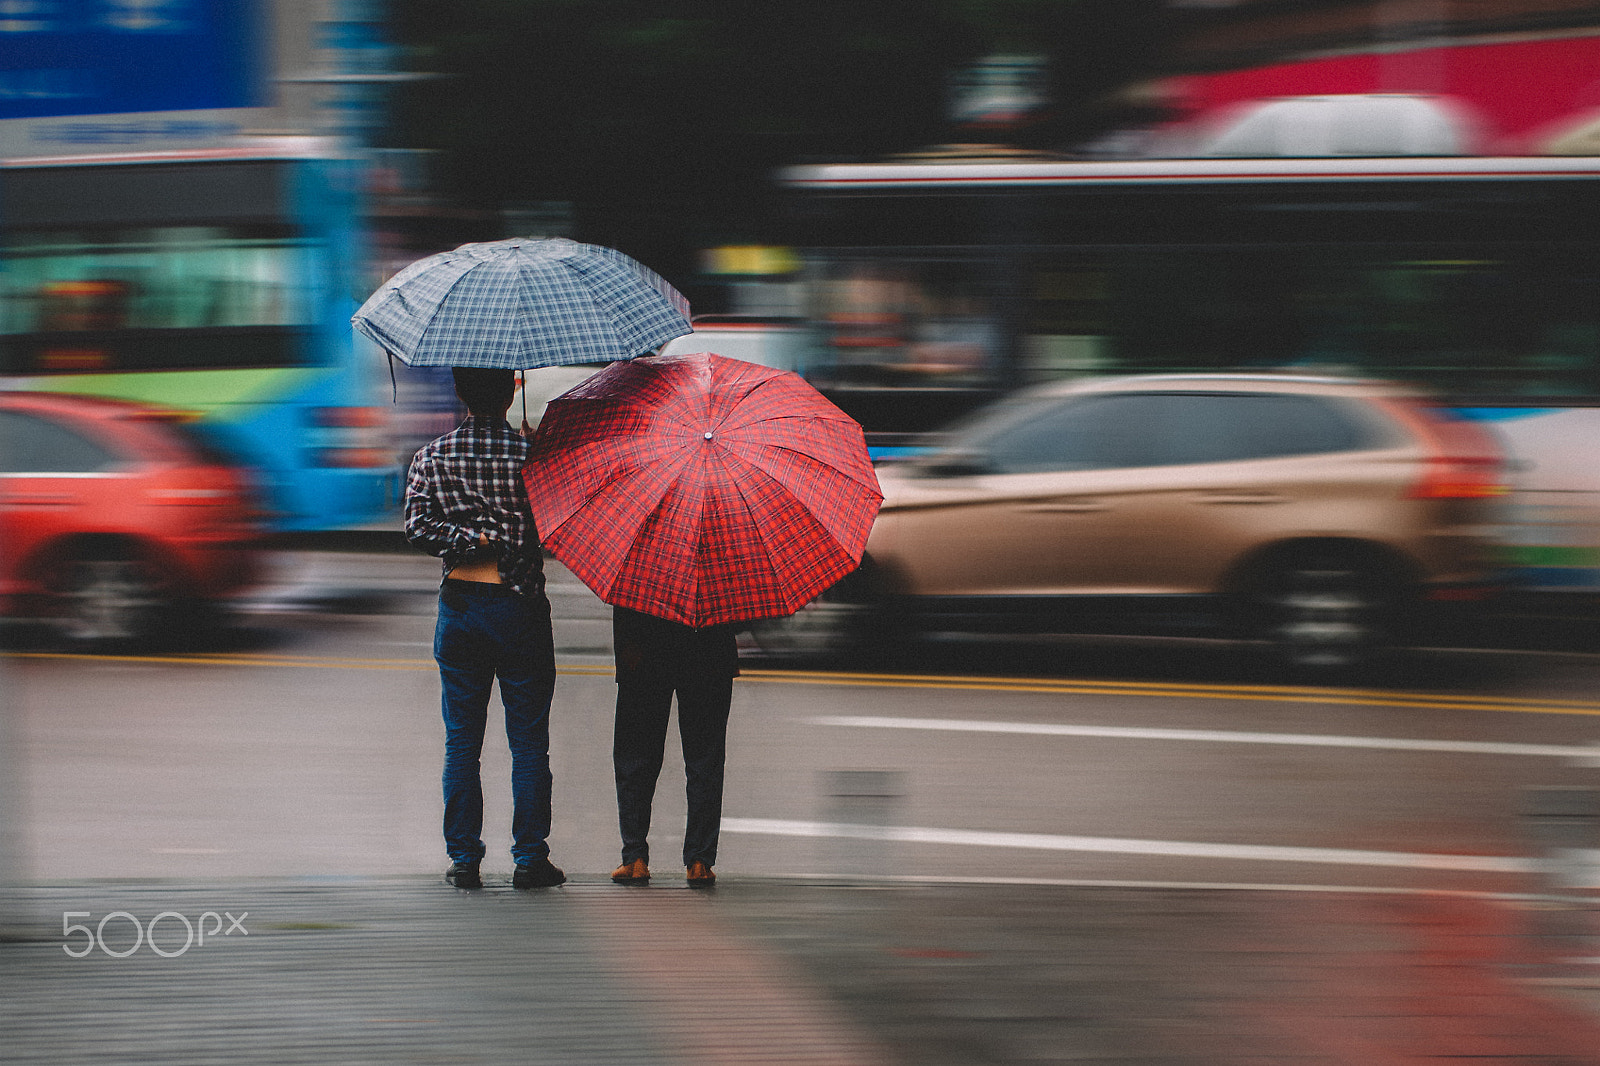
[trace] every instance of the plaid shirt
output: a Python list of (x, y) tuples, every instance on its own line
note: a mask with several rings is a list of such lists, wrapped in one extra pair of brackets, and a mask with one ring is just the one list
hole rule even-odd
[(498, 569), (504, 583), (523, 595), (543, 591), (542, 554), (521, 471), (529, 450), (529, 444), (502, 419), (469, 416), (460, 426), (419, 450), (410, 465), (405, 500), (405, 531), (408, 541), (420, 550), (442, 558), (445, 572), (484, 553), (479, 534), (486, 534), (498, 559)]

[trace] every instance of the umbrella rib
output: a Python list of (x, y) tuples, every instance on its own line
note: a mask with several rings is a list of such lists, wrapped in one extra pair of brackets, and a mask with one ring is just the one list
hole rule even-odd
[[(857, 472), (831, 463), (824, 459), (800, 449), (781, 444), (757, 445), (762, 450), (770, 452), (787, 452), (835, 472), (862, 486), (870, 489), (876, 493), (882, 490), (874, 474), (869, 478), (858, 476)], [(749, 465), (771, 476), (770, 472), (758, 460), (740, 454), (741, 459)], [(739, 441), (724, 442), (736, 447)]]
[[(467, 277), (484, 265), (480, 263), (470, 266), (453, 279), (434, 305), (435, 313), (430, 314), (419, 333), (413, 347), (413, 352), (420, 352), (428, 342), (429, 334), (435, 331), (435, 326), (440, 323), (441, 317), (437, 312), (457, 289), (461, 287)], [(402, 292), (397, 289), (397, 295)]]
[[(603, 303), (600, 298), (600, 293), (598, 289), (586, 287), (584, 293), (597, 314), (605, 318), (610, 324), (615, 334), (621, 336), (629, 327), (626, 313), (620, 303)], [(675, 311), (678, 310), (666, 293), (656, 290), (664, 302)], [(680, 336), (692, 331), (692, 327), (685, 321), (686, 330)], [(638, 352), (630, 352), (627, 358), (637, 357)], [(607, 264), (618, 270), (623, 269), (617, 264)], [(585, 273), (581, 270), (574, 270), (575, 273)]]
[(407, 296), (404, 275), (398, 275), (387, 283), (388, 296), (365, 317), (361, 313), (365, 308), (359, 309), (355, 317), (358, 328), (379, 342), (385, 349), (394, 353), (409, 366), (410, 359), (421, 346), (436, 320), (437, 309), (474, 267), (469, 267), (457, 276), (439, 296), (415, 335), (415, 340), (408, 348), (395, 335), (373, 318), (396, 302), (405, 308), (405, 319), (419, 318), (419, 310), (413, 308)]
[[(756, 512), (745, 494), (742, 481), (735, 481), (733, 485), (735, 495), (748, 520), (749, 527), (753, 530), (764, 557), (771, 558), (771, 551), (761, 523)], [(777, 481), (764, 471), (751, 467), (775, 483)]]
[[(678, 492), (684, 480), (683, 471), (679, 470), (662, 492), (660, 498), (644, 520), (647, 525), (658, 515), (664, 514), (668, 503)], [(686, 598), (691, 605), (695, 603), (699, 594), (699, 576), (697, 567), (691, 564), (686, 580), (689, 586)], [(704, 516), (706, 494), (703, 485), (698, 495), (698, 513), (690, 525), (697, 529)], [(629, 570), (628, 564), (638, 546), (637, 541), (623, 557), (618, 569), (619, 573)], [(699, 556), (699, 546), (691, 552), (691, 563)], [(616, 590), (616, 582), (613, 580), (612, 589)]]
[[(619, 467), (614, 475), (595, 485), (586, 493), (582, 501), (575, 506), (564, 520), (549, 532), (554, 534), (614, 485), (627, 480), (641, 476), (648, 470), (638, 466)], [(676, 457), (658, 457), (653, 465), (658, 469), (665, 469), (674, 464), (681, 466), (683, 453), (689, 449), (680, 449), (680, 455)], [(671, 484), (676, 484), (677, 476)]]
[[(768, 479), (778, 491), (782, 493), (786, 499), (794, 503), (810, 520), (816, 527), (826, 533), (829, 539), (843, 552), (844, 548), (839, 543), (837, 538), (824, 522), (820, 520), (811, 509), (782, 483), (765, 470), (752, 466), (752, 468)], [(742, 502), (745, 502), (748, 510), (748, 503), (741, 488), (739, 494)]]
[[(827, 525), (823, 522), (779, 480), (766, 471), (747, 462), (740, 457), (736, 457), (755, 473), (766, 479), (779, 492), (796, 505), (842, 556), (859, 563), (859, 558), (845, 548)], [(750, 524), (759, 540), (763, 551), (771, 557), (769, 545), (756, 511), (752, 508), (743, 488), (744, 482), (740, 480), (734, 483), (734, 489), (741, 505), (750, 519)]]
[[(729, 430), (740, 429), (766, 421), (791, 418), (837, 422), (859, 425), (855, 420), (825, 398), (818, 396), (810, 386), (800, 381), (801, 395), (793, 395), (796, 386), (782, 373), (775, 373), (758, 382), (740, 397), (737, 405), (727, 421)], [(779, 410), (771, 414), (760, 411), (766, 403), (766, 398), (755, 399), (765, 389), (768, 393), (781, 388), (789, 388), (791, 395), (788, 400), (775, 397), (772, 402), (779, 405)], [(793, 413), (794, 401), (808, 401), (804, 414)], [(757, 416), (742, 422), (733, 416), (742, 410), (746, 414), (755, 412)]]

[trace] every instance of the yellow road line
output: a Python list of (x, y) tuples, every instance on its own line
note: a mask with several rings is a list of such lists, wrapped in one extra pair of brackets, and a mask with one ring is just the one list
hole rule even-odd
[[(965, 676), (747, 669), (742, 672), (746, 682), (854, 687), (1222, 700), (1593, 716), (1600, 716), (1600, 701), (1514, 697), (1478, 697), (1389, 690), (1313, 687)], [(0, 658), (116, 662), (169, 665), (422, 671), (436, 668), (431, 659), (344, 658), (250, 653), (158, 656), (48, 652), (6, 652)], [(557, 673), (573, 676), (612, 676), (612, 667), (597, 665), (562, 665)]]
[(813, 675), (808, 682), (787, 678), (765, 678), (751, 671), (745, 677), (780, 683), (801, 683), (871, 687), (1038, 693), (1068, 695), (1141, 696), (1151, 698), (1204, 699), (1356, 706), (1368, 706), (1584, 716), (1600, 716), (1600, 704), (1579, 701), (1458, 697), (1403, 692), (1341, 693), (1336, 690), (1309, 691), (1298, 694), (1245, 687), (1230, 689), (1223, 687), (1187, 690), (1153, 684), (1147, 689), (1136, 689), (1125, 684), (1103, 685), (1092, 683), (1022, 683), (992, 684), (979, 679), (951, 678), (904, 679), (877, 681), (862, 679), (843, 680), (825, 675)]
[(307, 657), (256, 655), (203, 655), (175, 656), (34, 652), (9, 652), (0, 657), (13, 659), (66, 660), (171, 665), (235, 666), (361, 669), (385, 669), (396, 670), (434, 668), (432, 661), (416, 660), (322, 659)]
[[(1331, 687), (1218, 684), (1097, 680), (1087, 681), (1064, 679), (1030, 678), (967, 677), (950, 679), (962, 681), (981, 681), (997, 686), (1075, 685), (1092, 686), (1097, 690), (1124, 690), (1143, 695), (1159, 688), (1164, 693), (1199, 695), (1215, 692), (1235, 693), (1246, 687), (1251, 692), (1283, 697), (1288, 700), (1301, 700), (1325, 697), (1367, 697), (1391, 699), (1397, 696), (1439, 697), (1434, 694), (1400, 693), (1393, 690), (1377, 690)], [(787, 671), (751, 671), (775, 680), (790, 678), (815, 680), (819, 678), (838, 679), (841, 684), (853, 679), (865, 682), (919, 682), (938, 679), (939, 675)], [(1563, 705), (1600, 708), (1600, 701), (1578, 700), (1553, 700), (1513, 697), (1481, 697), (1483, 701), (1498, 704)], [(1470, 700), (1480, 697), (1462, 696), (1448, 698)]]

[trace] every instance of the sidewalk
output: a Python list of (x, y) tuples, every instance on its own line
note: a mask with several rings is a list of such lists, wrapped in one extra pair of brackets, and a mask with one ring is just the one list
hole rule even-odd
[[(16, 901), (31, 917), (32, 936), (0, 943), (0, 1057), (10, 1064), (408, 1063), (921, 1065), (1060, 1063), (1132, 1066), (1376, 1066), (1455, 1062), (1589, 1066), (1600, 1063), (1600, 955), (1591, 936), (1593, 913), (1564, 903), (1441, 895), (996, 884), (849, 884), (749, 879), (730, 872), (713, 892), (688, 891), (669, 869), (650, 889), (620, 888), (591, 873), (561, 888), (520, 894), (495, 881), (482, 892), (458, 892), (431, 878), (298, 881), (92, 882), (24, 888)], [(67, 922), (99, 929), (104, 945), (77, 959), (91, 934), (60, 932)], [(132, 928), (155, 919), (156, 952)], [(188, 939), (185, 920), (207, 932), (203, 946)]]

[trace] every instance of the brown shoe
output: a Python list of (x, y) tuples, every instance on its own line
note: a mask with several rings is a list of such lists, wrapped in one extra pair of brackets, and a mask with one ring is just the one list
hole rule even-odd
[(640, 885), (647, 884), (650, 880), (650, 873), (647, 863), (642, 858), (621, 865), (612, 873), (611, 878), (616, 884), (631, 885)]
[(687, 867), (686, 878), (691, 888), (703, 888), (715, 886), (716, 876), (712, 868), (702, 861), (695, 861)]

